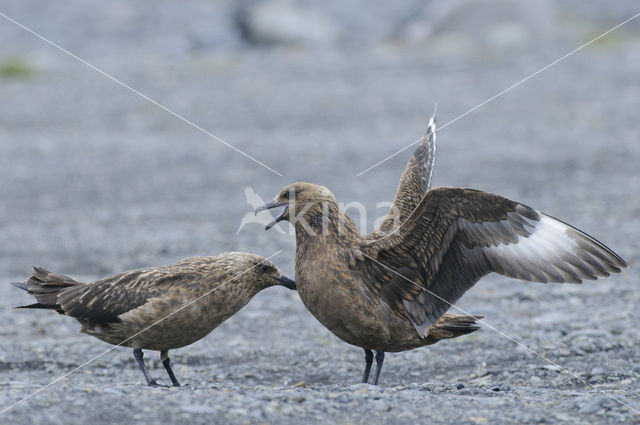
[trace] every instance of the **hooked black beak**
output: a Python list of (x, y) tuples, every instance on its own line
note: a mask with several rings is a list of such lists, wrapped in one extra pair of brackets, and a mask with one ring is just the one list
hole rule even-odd
[(270, 202), (258, 207), (254, 211), (254, 215), (261, 211), (270, 209), (282, 206), (286, 206), (280, 215), (272, 222), (265, 226), (265, 230), (268, 230), (284, 219), (289, 207), (289, 203), (285, 202), (278, 203), (274, 201)]
[(296, 290), (297, 289), (295, 281), (283, 275), (283, 276), (276, 278), (277, 284), (285, 287), (292, 290)]

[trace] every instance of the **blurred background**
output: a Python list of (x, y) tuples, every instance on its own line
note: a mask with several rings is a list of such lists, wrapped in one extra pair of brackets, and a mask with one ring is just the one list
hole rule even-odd
[[(198, 254), (229, 250), (288, 251), (279, 262), (290, 261), (294, 243), (290, 237), (264, 233), (257, 224), (234, 236), (243, 214), (249, 211), (242, 188), (249, 185), (266, 200), (287, 183), (301, 179), (327, 185), (342, 202), (362, 201), (376, 218), (382, 213), (375, 204), (391, 200), (410, 149), (359, 177), (355, 175), (421, 137), (436, 103), (442, 125), (632, 15), (636, 2), (556, 2), (468, 1), (348, 2), (276, 1), (217, 1), (65, 2), (65, 6), (26, 1), (0, 3), (3, 13), (276, 170), (281, 178), (3, 18), (0, 27), (0, 96), (0, 198), (0, 260), (3, 273), (23, 274), (31, 263), (44, 263), (63, 272), (102, 274)], [(637, 202), (630, 202), (624, 216), (606, 217), (607, 196), (625, 203), (613, 190), (633, 188), (640, 174), (636, 172), (639, 97), (638, 20), (630, 23), (443, 130), (441, 134), (434, 181), (438, 185), (463, 185), (501, 193), (563, 217), (577, 217), (586, 197), (603, 206), (596, 220), (605, 227), (637, 215)], [(585, 187), (586, 177), (599, 172), (602, 188)]]
[[(302, 180), (326, 185), (341, 202), (362, 202), (369, 212), (368, 231), (383, 212), (375, 205), (391, 199), (412, 148), (357, 177), (362, 171), (421, 137), (436, 103), (439, 124), (445, 124), (639, 12), (637, 1), (517, 1), (495, 0), (417, 1), (202, 0), (76, 1), (0, 1), (0, 281), (23, 280), (33, 264), (87, 280), (134, 268), (164, 264), (191, 256), (241, 250), (269, 256), (288, 274), (293, 276), (294, 238), (249, 223), (236, 235), (243, 216), (251, 210), (243, 190), (249, 185), (266, 201), (288, 183)], [(439, 136), (433, 185), (465, 186), (501, 194), (562, 219), (602, 240), (633, 264), (637, 263), (640, 185), (640, 18), (632, 21), (443, 129)], [(242, 387), (288, 385), (300, 381), (325, 385), (359, 382), (362, 352), (335, 339), (304, 310), (296, 295), (272, 289), (261, 294), (248, 307), (204, 341), (179, 351), (177, 372), (185, 381), (205, 386), (214, 381)], [(637, 401), (638, 332), (629, 325), (638, 321), (637, 271), (632, 269), (611, 281), (579, 287), (529, 285), (492, 277), (469, 292), (461, 304), (541, 350), (546, 343), (557, 354), (558, 326), (565, 326), (566, 345), (574, 347), (571, 330), (603, 328), (602, 344), (616, 341), (612, 348), (590, 351), (570, 363), (587, 377), (596, 362), (612, 369), (614, 389), (627, 378)], [(77, 334), (77, 323), (46, 312), (14, 312), (11, 307), (30, 301), (21, 291), (0, 284), (3, 345), (0, 349), (4, 405), (108, 348), (105, 344)], [(460, 374), (425, 358), (446, 359), (447, 350), (495, 350), (493, 361), (519, 369), (526, 353), (510, 358), (513, 346), (497, 334), (485, 329), (472, 347), (471, 339), (389, 357), (383, 376), (386, 385), (465, 379), (479, 367), (471, 357)], [(87, 368), (68, 380), (85, 385), (135, 384), (141, 379), (128, 349), (106, 354), (104, 369)], [(272, 172), (28, 32), (12, 19), (272, 168)], [(580, 386), (526, 369), (524, 376), (488, 374), (516, 388)], [(588, 397), (565, 408), (571, 413), (603, 410)], [(9, 412), (18, 422), (27, 417), (24, 405)], [(43, 410), (50, 420), (57, 408), (50, 400)], [(503, 408), (528, 411), (512, 399)], [(77, 390), (73, 384), (57, 395), (62, 399)], [(606, 411), (628, 417), (615, 406)], [(124, 394), (139, 387), (117, 387)]]

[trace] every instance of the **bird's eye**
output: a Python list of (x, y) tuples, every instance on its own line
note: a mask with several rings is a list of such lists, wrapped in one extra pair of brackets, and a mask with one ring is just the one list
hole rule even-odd
[(263, 263), (260, 266), (262, 271), (265, 272), (265, 273), (270, 271), (271, 270), (271, 266), (267, 264)]
[(289, 198), (289, 193), (288, 191), (284, 193), (281, 196), (281, 198), (286, 199), (288, 200)]

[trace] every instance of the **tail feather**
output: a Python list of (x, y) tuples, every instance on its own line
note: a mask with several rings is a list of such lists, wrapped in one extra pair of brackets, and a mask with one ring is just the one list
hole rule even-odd
[(26, 283), (10, 283), (14, 286), (26, 291), (33, 296), (37, 302), (33, 304), (16, 307), (17, 308), (51, 309), (64, 313), (57, 301), (58, 294), (64, 289), (83, 284), (67, 276), (57, 274), (39, 266), (34, 266), (31, 276), (27, 279)]
[(485, 317), (481, 315), (468, 316), (470, 315), (462, 315), (444, 314), (438, 321), (438, 322), (429, 329), (429, 336), (430, 336), (438, 340), (443, 339), (453, 338), (477, 331), (480, 327), (477, 323), (477, 321)]
[(25, 291), (28, 291), (28, 286), (26, 283), (18, 282), (10, 282), (10, 284), (16, 287)]
[(42, 284), (43, 283), (56, 286), (73, 286), (79, 283), (75, 280), (67, 276), (58, 274), (50, 271), (42, 267), (38, 266), (32, 266), (33, 271), (32, 274), (27, 281), (27, 284), (34, 283)]
[(64, 315), (64, 311), (57, 304), (56, 306), (46, 305), (38, 303), (33, 303), (35, 304), (32, 304), (20, 306), (15, 307), (15, 309), (40, 309), (55, 310), (60, 313)]

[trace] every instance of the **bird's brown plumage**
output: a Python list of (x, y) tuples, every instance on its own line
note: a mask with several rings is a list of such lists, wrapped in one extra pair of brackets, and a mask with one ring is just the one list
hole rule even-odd
[[(284, 218), (294, 221), (297, 245), (296, 258), (296, 282), (301, 299), (312, 313), (341, 339), (358, 346), (385, 351), (400, 351), (428, 344), (429, 329), (471, 286), (488, 273), (495, 272), (514, 278), (544, 282), (579, 282), (620, 272), (627, 265), (622, 259), (599, 242), (576, 229), (524, 205), (493, 194), (469, 189), (439, 188), (430, 190), (407, 219), (392, 233), (371, 240), (359, 234), (354, 223), (340, 208), (328, 189), (308, 183), (294, 183), (281, 191), (275, 202), (289, 204)], [(284, 194), (294, 194), (294, 199), (283, 199)]]
[(231, 252), (212, 257), (194, 257), (170, 265), (129, 271), (89, 283), (80, 283), (66, 276), (58, 275), (40, 267), (34, 267), (33, 273), (25, 284), (14, 284), (36, 297), (36, 303), (25, 308), (48, 308), (74, 318), (82, 324), (82, 331), (111, 344), (131, 347), (135, 349), (149, 349), (163, 352), (188, 345), (204, 337), (224, 321), (242, 308), (262, 289), (279, 284), (293, 288), (293, 282), (284, 278), (276, 266), (261, 256), (239, 252)]
[(294, 225), (296, 234), (296, 280), (299, 294), (304, 304), (317, 319), (337, 336), (350, 344), (381, 352), (406, 350), (433, 343), (440, 339), (437, 329), (445, 311), (482, 277), (492, 272), (519, 279), (543, 282), (579, 282), (620, 272), (627, 265), (618, 255), (596, 240), (571, 226), (520, 203), (492, 194), (471, 189), (449, 188), (428, 189), (429, 184), (414, 154), (403, 174), (392, 210), (381, 228), (367, 236), (360, 235), (353, 221), (340, 208), (328, 188), (301, 181), (285, 187), (265, 208), (284, 206), (284, 210), (277, 220), (288, 220)]

